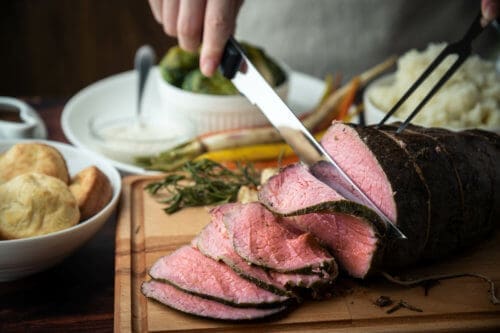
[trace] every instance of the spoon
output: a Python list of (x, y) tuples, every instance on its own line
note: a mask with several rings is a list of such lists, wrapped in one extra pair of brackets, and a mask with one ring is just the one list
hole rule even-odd
[(138, 84), (137, 107), (136, 112), (136, 116), (139, 121), (139, 124), (142, 124), (142, 116), (141, 118), (142, 110), (142, 99), (145, 85), (151, 68), (154, 64), (156, 58), (154, 50), (148, 45), (144, 45), (139, 48), (136, 52), (134, 61), (134, 65), (135, 69), (138, 73), (139, 79)]

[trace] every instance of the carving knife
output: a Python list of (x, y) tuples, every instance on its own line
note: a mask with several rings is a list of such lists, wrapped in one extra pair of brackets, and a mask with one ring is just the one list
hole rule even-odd
[(231, 36), (225, 47), (221, 62), (220, 69), (223, 75), (232, 81), (235, 86), (250, 102), (258, 107), (298, 156), (302, 162), (309, 166), (320, 161), (324, 161), (330, 165), (330, 169), (338, 184), (333, 188), (341, 195), (350, 200), (366, 205), (379, 215), (389, 229), (394, 231), (396, 236), (403, 239), (407, 238), (397, 227), (349, 177), (319, 143), (290, 109), (261, 75), (248, 58), (240, 44)]

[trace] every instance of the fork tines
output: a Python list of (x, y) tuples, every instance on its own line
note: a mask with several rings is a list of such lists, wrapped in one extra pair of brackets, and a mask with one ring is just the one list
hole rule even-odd
[(454, 73), (467, 58), (471, 53), (471, 42), (482, 32), (484, 28), (481, 23), (481, 12), (476, 17), (464, 36), (458, 41), (448, 45), (444, 49), (428, 67), (385, 116), (378, 125), (379, 126), (383, 125), (399, 108), (407, 99), (428, 77), (440, 64), (448, 56), (452, 54), (458, 54), (457, 58), (450, 67), (429, 92), (399, 127), (396, 133), (399, 133), (405, 129), (410, 122), (427, 102)]

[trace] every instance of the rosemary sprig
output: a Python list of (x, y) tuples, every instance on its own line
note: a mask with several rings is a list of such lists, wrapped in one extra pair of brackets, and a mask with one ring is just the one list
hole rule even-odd
[(166, 176), (163, 180), (149, 184), (144, 188), (152, 195), (157, 195), (162, 198), (158, 201), (167, 205), (164, 210), (167, 214), (171, 214), (183, 208), (188, 207), (201, 206), (219, 204), (236, 201), (237, 195), (241, 186), (251, 186), (256, 187), (259, 183), (259, 175), (251, 165), (238, 165), (237, 170), (233, 171), (216, 162), (206, 159), (197, 161), (189, 161), (185, 163), (180, 171)]

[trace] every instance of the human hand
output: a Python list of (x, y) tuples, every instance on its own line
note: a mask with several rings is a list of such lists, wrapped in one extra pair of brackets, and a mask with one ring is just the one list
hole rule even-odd
[(500, 12), (500, 0), (481, 0), (481, 4), (482, 20), (482, 25), (485, 26), (499, 16)]
[(167, 35), (178, 38), (179, 46), (188, 51), (196, 51), (202, 45), (200, 53), (200, 68), (203, 74), (207, 76), (213, 75), (219, 65), (225, 45), (228, 39), (233, 33), (235, 29), (237, 16), (243, 0), (149, 0), (150, 7), (156, 20), (163, 25), (164, 30)]

